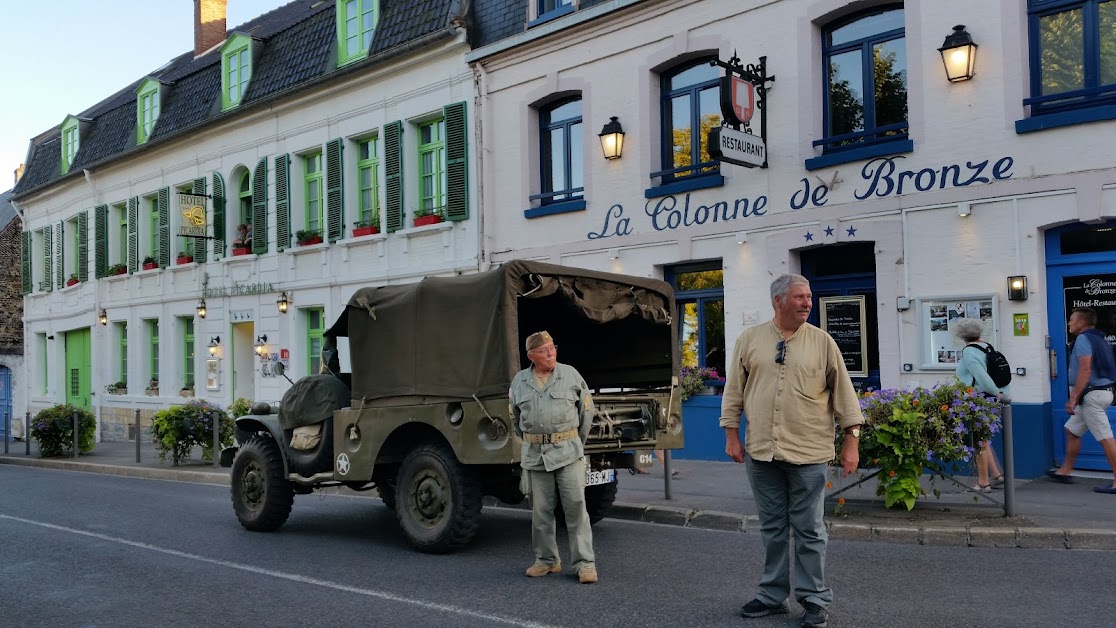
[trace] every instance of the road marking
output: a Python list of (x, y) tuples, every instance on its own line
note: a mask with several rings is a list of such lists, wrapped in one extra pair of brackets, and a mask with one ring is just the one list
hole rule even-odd
[(424, 609), (445, 612), (497, 623), (528, 628), (555, 628), (549, 625), (475, 611), (456, 606), (436, 603), (398, 595), (389, 592), (352, 586), (295, 574), (287, 573), (224, 560), (208, 558), (203, 556), (111, 536), (8, 515), (0, 514), (0, 519), (8, 520), (135, 547), (177, 557), (272, 577), (336, 590), (414, 606)]

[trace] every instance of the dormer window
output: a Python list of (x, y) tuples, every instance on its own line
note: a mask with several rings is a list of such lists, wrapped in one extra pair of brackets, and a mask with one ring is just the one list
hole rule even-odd
[(238, 106), (246, 93), (252, 74), (252, 66), (254, 41), (251, 36), (241, 33), (236, 33), (229, 37), (222, 49), (222, 110), (227, 110)]
[(68, 172), (75, 159), (80, 146), (80, 133), (79, 122), (77, 118), (73, 116), (68, 116), (61, 126), (61, 172), (64, 174)]
[(137, 144), (143, 144), (149, 139), (155, 127), (160, 111), (162, 91), (162, 84), (155, 79), (149, 78), (142, 82), (137, 90)]
[(338, 3), (337, 14), (338, 52), (338, 65), (344, 65), (365, 58), (370, 47), (375, 28), (378, 21), (378, 10), (379, 0), (342, 0)]

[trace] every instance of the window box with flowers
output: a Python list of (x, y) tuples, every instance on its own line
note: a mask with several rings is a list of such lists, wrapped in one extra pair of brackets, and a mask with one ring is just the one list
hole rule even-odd
[(110, 265), (106, 270), (106, 276), (113, 276), (122, 275), (127, 273), (127, 265), (123, 263)]
[(414, 219), (413, 223), (415, 227), (437, 224), (443, 222), (444, 219), (439, 210), (429, 209), (419, 209), (414, 212)]
[(681, 369), (679, 384), (681, 392), (681, 399), (684, 401), (695, 395), (718, 395), (724, 387), (724, 381), (713, 367), (692, 367), (686, 366)]
[(158, 268), (158, 264), (156, 260), (153, 256), (147, 256), (143, 259), (142, 266), (142, 270), (152, 270)]
[(75, 285), (80, 282), (76, 274), (71, 274), (65, 283), (65, 286), (68, 287)]
[(193, 255), (179, 255), (176, 259), (176, 265), (188, 264), (193, 262)]
[(298, 230), (296, 233), (296, 241), (301, 246), (307, 246), (317, 244), (321, 244), (323, 240), (320, 230)]
[(358, 237), (378, 234), (380, 231), (379, 223), (378, 219), (373, 219), (369, 220), (353, 222), (352, 237)]

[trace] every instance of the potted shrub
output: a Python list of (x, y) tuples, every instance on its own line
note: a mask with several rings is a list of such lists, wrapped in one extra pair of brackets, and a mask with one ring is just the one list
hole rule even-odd
[(442, 215), (430, 209), (420, 209), (414, 212), (414, 226), (417, 227), (439, 223), (443, 221)]
[(157, 396), (159, 393), (159, 382), (157, 378), (152, 378), (149, 382), (148, 386), (145, 390), (145, 394), (149, 396)]
[(181, 254), (176, 258), (176, 264), (180, 265), (184, 264), (193, 263), (193, 255)]
[(355, 237), (378, 234), (380, 232), (378, 218), (374, 218), (366, 221), (358, 221), (353, 223), (353, 230), (352, 235)]
[(194, 400), (180, 406), (176, 406), (157, 412), (152, 419), (152, 432), (161, 460), (165, 460), (167, 452), (171, 453), (173, 462), (176, 467), (182, 459), (188, 458), (191, 450), (196, 446), (202, 448), (202, 460), (213, 460), (213, 425), (218, 427), (221, 447), (228, 446), (233, 442), (233, 422), (225, 412), (217, 406), (201, 400)]
[(107, 393), (112, 394), (122, 395), (127, 394), (127, 385), (126, 381), (122, 380), (112, 384), (107, 387)]
[(40, 457), (59, 456), (72, 456), (74, 439), (73, 420), (75, 411), (78, 415), (79, 453), (88, 453), (94, 448), (96, 420), (91, 412), (69, 404), (60, 404), (40, 411), (32, 420), (29, 433), (38, 445)]
[(70, 275), (70, 276), (65, 283), (67, 287), (75, 285), (79, 282), (77, 275), (75, 273)]
[(143, 259), (142, 266), (142, 270), (150, 270), (158, 268), (158, 264), (156, 260), (153, 256), (147, 256)]
[(296, 233), (296, 240), (300, 246), (305, 246), (322, 243), (323, 241), (320, 230), (298, 230)]
[(109, 276), (124, 275), (127, 271), (127, 265), (122, 263), (110, 265), (106, 270), (106, 275)]

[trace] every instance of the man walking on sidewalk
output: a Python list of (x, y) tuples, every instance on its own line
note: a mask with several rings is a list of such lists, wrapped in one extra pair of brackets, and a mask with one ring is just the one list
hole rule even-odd
[(1113, 485), (1094, 487), (1094, 492), (1116, 494), (1116, 444), (1106, 410), (1113, 400), (1113, 386), (1116, 381), (1116, 358), (1104, 334), (1095, 328), (1097, 315), (1093, 308), (1081, 307), (1072, 309), (1068, 324), (1069, 332), (1076, 335), (1069, 361), (1069, 380), (1072, 384), (1065, 411), (1071, 416), (1065, 425), (1066, 447), (1064, 462), (1057, 471), (1047, 471), (1047, 476), (1054, 480), (1065, 483), (1072, 483), (1071, 473), (1080, 448), (1081, 438), (1088, 429), (1103, 448), (1114, 475)]
[[(774, 320), (745, 330), (735, 344), (723, 397), (720, 424), (726, 431), (726, 453), (737, 463), (747, 462), (747, 472), (758, 510), (765, 553), (765, 567), (756, 597), (740, 610), (745, 618), (789, 612), (787, 601), (790, 591), (788, 536), (793, 532), (795, 556), (795, 598), (805, 608), (801, 624), (804, 628), (824, 628), (833, 591), (824, 584), (824, 563), (827, 539), (823, 518), (827, 465), (834, 457), (834, 416), (846, 434), (840, 460), (845, 475), (857, 470), (859, 427), (863, 420), (857, 396), (837, 345), (827, 333), (806, 322), (812, 309), (812, 296), (807, 278), (787, 273), (770, 284)], [(741, 411), (747, 419), (746, 452), (739, 437)]]

